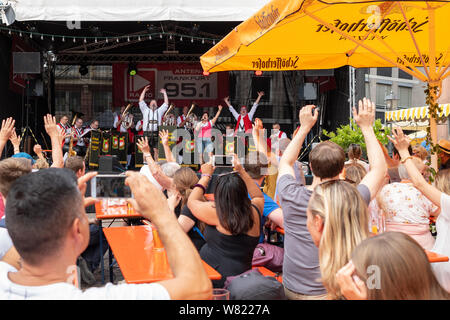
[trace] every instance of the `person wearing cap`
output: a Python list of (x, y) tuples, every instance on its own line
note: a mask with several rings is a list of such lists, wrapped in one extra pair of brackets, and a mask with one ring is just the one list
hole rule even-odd
[(449, 140), (441, 139), (438, 144), (439, 146), (440, 151), (438, 153), (438, 157), (440, 161), (440, 170), (446, 169), (450, 168), (450, 160), (449, 162), (450, 156), (450, 142)]
[(265, 93), (261, 91), (262, 92), (258, 92), (258, 96), (251, 109), (250, 112), (247, 112), (247, 107), (242, 105), (239, 115), (233, 107), (230, 102), (229, 97), (223, 98), (228, 107), (230, 111), (236, 120), (237, 122), (235, 129), (235, 133), (244, 133), (252, 131), (252, 120), (255, 113), (259, 104), (260, 100)]

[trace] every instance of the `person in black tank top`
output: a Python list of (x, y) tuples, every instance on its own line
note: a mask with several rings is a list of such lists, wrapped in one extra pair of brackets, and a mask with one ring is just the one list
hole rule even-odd
[[(210, 164), (203, 164), (202, 169), (202, 177), (191, 193), (188, 200), (188, 207), (197, 218), (207, 224), (204, 233), (206, 244), (200, 249), (200, 255), (202, 259), (221, 274), (222, 278), (213, 282), (213, 287), (223, 287), (227, 277), (238, 275), (252, 268), (253, 253), (259, 240), (260, 230), (259, 226), (264, 203), (264, 198), (261, 191), (240, 164), (235, 154), (234, 166), (236, 171), (219, 176), (214, 193), (215, 202), (203, 202), (202, 198), (214, 170)], [(249, 193), (251, 200), (247, 197)]]

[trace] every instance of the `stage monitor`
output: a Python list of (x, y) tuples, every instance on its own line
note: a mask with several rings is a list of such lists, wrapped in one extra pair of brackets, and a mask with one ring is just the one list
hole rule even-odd
[(13, 73), (18, 74), (41, 74), (41, 59), (40, 52), (13, 52)]

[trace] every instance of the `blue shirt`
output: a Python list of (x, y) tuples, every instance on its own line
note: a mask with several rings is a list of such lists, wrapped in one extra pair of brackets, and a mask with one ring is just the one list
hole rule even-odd
[[(264, 240), (264, 233), (263, 231), (264, 225), (268, 216), (275, 210), (279, 208), (278, 204), (269, 196), (263, 192), (262, 191), (264, 198), (264, 209), (262, 214), (261, 221), (260, 236), (259, 243), (262, 243)], [(249, 194), (248, 197), (251, 199)]]

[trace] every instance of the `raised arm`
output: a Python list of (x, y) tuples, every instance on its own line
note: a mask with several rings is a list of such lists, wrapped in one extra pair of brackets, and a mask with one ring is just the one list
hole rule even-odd
[(218, 108), (218, 110), (214, 118), (211, 120), (213, 125), (214, 125), (219, 117), (221, 112), (223, 108), (222, 105), (219, 105)]
[(236, 120), (239, 118), (239, 115), (233, 107), (230, 102), (229, 97), (225, 97), (224, 100), (224, 101), (228, 107), (229, 109), (229, 110), (233, 116)]
[(368, 99), (365, 98), (359, 101), (359, 111), (357, 112), (356, 108), (353, 108), (353, 116), (356, 122), (360, 127), (364, 137), (367, 149), (367, 153), (370, 166), (370, 170), (361, 181), (361, 183), (368, 187), (371, 195), (371, 199), (374, 199), (382, 186), (387, 171), (387, 167), (383, 151), (374, 133), (373, 126), (375, 119), (375, 111), (376, 109), (375, 104)]
[(247, 173), (244, 168), (240, 163), (237, 154), (234, 154), (233, 161), (234, 168), (239, 174), (245, 183), (252, 203), (258, 208), (260, 213), (262, 214), (264, 207), (264, 197), (260, 188)]
[(180, 226), (175, 216), (170, 212), (167, 201), (161, 191), (157, 190), (145, 177), (134, 172), (127, 172), (127, 176), (126, 183), (130, 188), (136, 199), (128, 200), (139, 213), (151, 221), (156, 228), (166, 252), (169, 264), (174, 276), (172, 279), (158, 282), (160, 285), (164, 286), (173, 300), (190, 299), (196, 299), (203, 300), (211, 298), (212, 290), (212, 284), (208, 277), (198, 252), (189, 238)]
[(262, 97), (263, 95), (264, 97), (264, 92), (260, 91), (262, 92), (258, 92), (258, 96), (251, 109), (248, 114), (250, 119), (251, 120), (252, 120), (255, 113), (258, 107), (260, 101)]
[(0, 155), (1, 157), (4, 148), (12, 133), (15, 129), (14, 127), (15, 123), (15, 121), (11, 116), (10, 118), (4, 119), (2, 121), (2, 126), (0, 130)]
[(20, 153), (20, 146), (21, 138), (18, 136), (17, 135), (15, 130), (13, 130), (11, 136), (10, 135), (10, 140), (13, 146), (14, 150), (14, 154)]
[(314, 105), (307, 105), (302, 108), (299, 113), (300, 124), (300, 128), (293, 138), (293, 139), (286, 149), (280, 161), (279, 166), (279, 171), (278, 178), (286, 174), (289, 174), (295, 178), (295, 174), (293, 166), (299, 155), (302, 146), (307, 135), (315, 124), (318, 118), (318, 111)]
[(159, 136), (161, 139), (167, 161), (170, 162), (176, 162), (176, 161), (171, 150), (170, 151), (169, 142), (169, 133), (167, 130), (163, 130), (159, 132)]
[(160, 91), (163, 95), (164, 99), (164, 105), (165, 103), (168, 108), (169, 104), (169, 101), (168, 96), (165, 88), (161, 89)]
[(56, 124), (56, 119), (51, 114), (47, 114), (44, 118), (44, 123), (46, 132), (50, 136), (51, 140), (52, 150), (52, 163), (51, 167), (62, 168), (64, 167), (63, 155), (61, 146), (63, 141), (64, 137), (61, 133)]
[[(209, 225), (214, 226), (218, 226), (220, 223), (216, 211), (212, 202), (204, 202), (204, 192), (203, 188), (196, 186), (198, 187), (194, 187), (188, 199), (187, 204), (193, 215), (198, 219), (204, 222)], [(211, 179), (213, 173), (215, 169), (210, 163), (206, 163), (201, 166), (202, 176), (197, 185), (201, 185), (206, 190)]]
[(401, 128), (393, 128), (393, 137), (388, 137), (389, 139), (394, 145), (399, 152), (400, 157), (402, 162), (406, 168), (410, 179), (416, 188), (420, 190), (425, 196), (437, 206), (440, 207), (441, 205), (441, 200), (442, 192), (435, 187), (429, 184), (422, 175), (413, 162), (412, 157), (409, 153), (408, 148), (410, 144), (410, 140), (403, 132)]
[(34, 153), (37, 155), (40, 160), (42, 160), (47, 161), (43, 155), (41, 146), (39, 144), (35, 144), (33, 148)]
[(155, 179), (164, 189), (169, 190), (174, 189), (173, 179), (170, 178), (165, 175), (158, 164), (156, 163), (151, 155), (147, 137), (139, 138), (136, 143), (139, 149), (143, 154), (144, 159), (147, 163), (152, 174)]
[(146, 85), (148, 86), (145, 86), (141, 94), (139, 99), (139, 103), (142, 102), (144, 102), (146, 93), (147, 93), (150, 88), (150, 85)]

